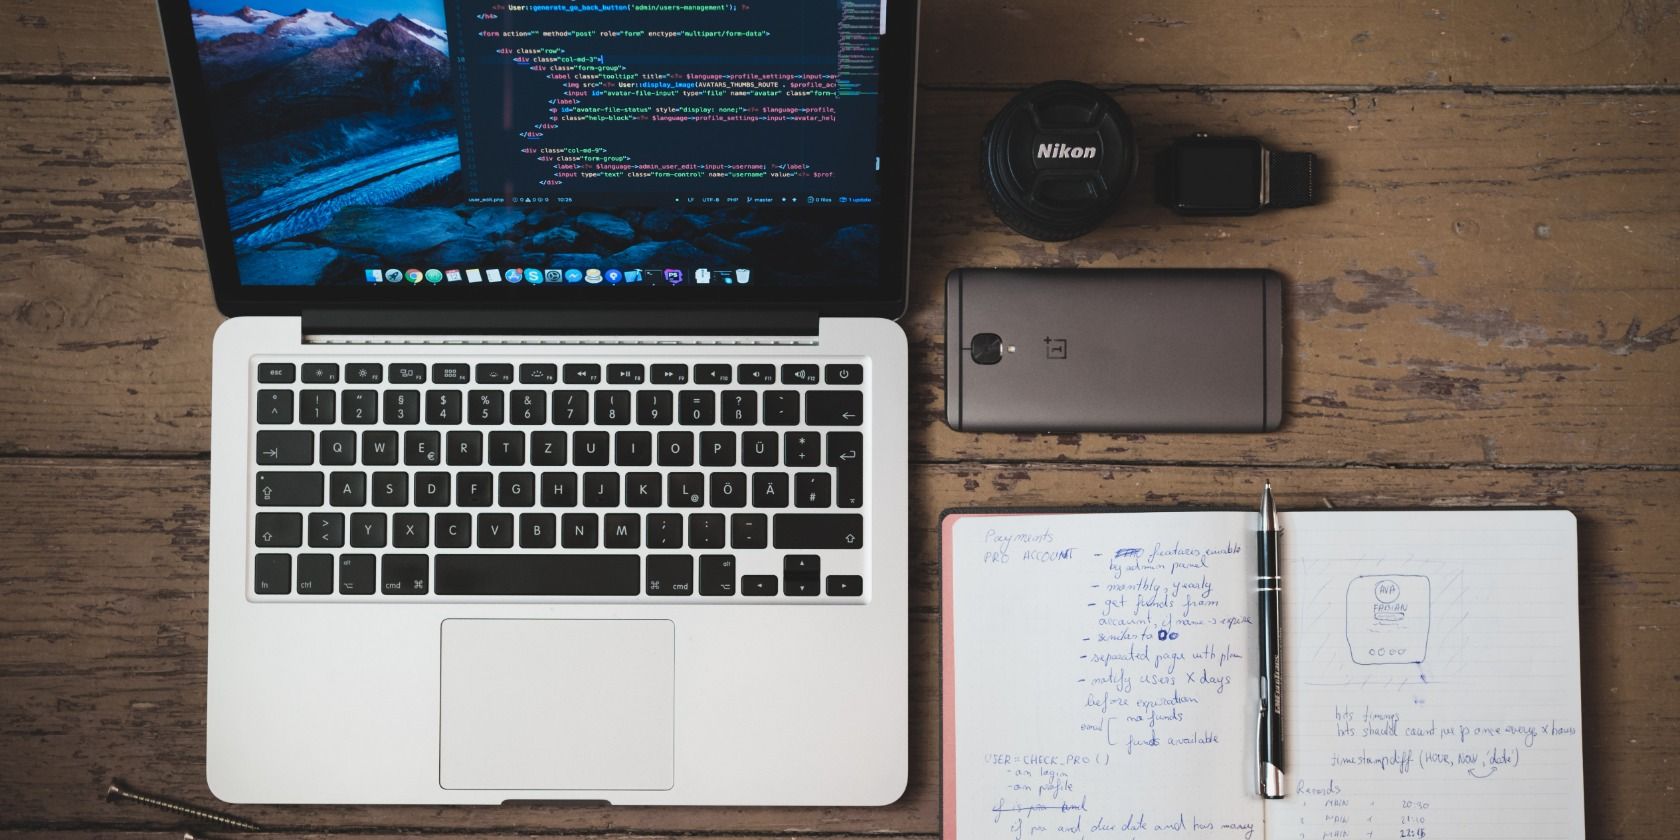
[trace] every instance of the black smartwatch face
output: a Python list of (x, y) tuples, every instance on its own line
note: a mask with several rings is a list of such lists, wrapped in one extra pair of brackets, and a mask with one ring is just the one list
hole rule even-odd
[(1250, 139), (1225, 139), (1216, 138), (1182, 141), (1176, 145), (1177, 166), (1176, 203), (1178, 209), (1185, 212), (1214, 212), (1235, 213), (1256, 212), (1261, 209), (1259, 196), (1261, 161), (1261, 147), (1258, 141)]

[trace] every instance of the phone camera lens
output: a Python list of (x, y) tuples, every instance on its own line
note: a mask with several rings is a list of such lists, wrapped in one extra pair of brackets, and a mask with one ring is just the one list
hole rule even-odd
[(997, 364), (1002, 358), (1002, 340), (1000, 336), (994, 333), (981, 333), (974, 336), (971, 343), (971, 357), (976, 364), (989, 365)]

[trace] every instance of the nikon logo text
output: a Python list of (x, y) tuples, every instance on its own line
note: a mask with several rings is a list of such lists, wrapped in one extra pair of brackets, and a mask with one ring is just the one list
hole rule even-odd
[(1036, 158), (1041, 159), (1083, 159), (1094, 158), (1097, 153), (1096, 147), (1088, 146), (1072, 146), (1062, 143), (1044, 143), (1038, 145)]

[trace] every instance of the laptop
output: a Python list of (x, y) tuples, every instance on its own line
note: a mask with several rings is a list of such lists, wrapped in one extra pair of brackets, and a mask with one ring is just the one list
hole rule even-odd
[(507, 4), (494, 0), (330, 0), (321, 9), (254, 8), (242, 0), (159, 2), (216, 302), (227, 317), (214, 337), (206, 768), (211, 791), (228, 802), (440, 804), (546, 800), (689, 805), (882, 805), (901, 797), (907, 776), (907, 339), (896, 322), (905, 305), (917, 4), (854, 0), (743, 4)]

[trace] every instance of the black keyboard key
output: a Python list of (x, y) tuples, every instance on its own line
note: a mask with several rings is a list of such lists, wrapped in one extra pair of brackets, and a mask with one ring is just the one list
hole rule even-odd
[(786, 473), (759, 472), (752, 475), (752, 506), (758, 508), (786, 508), (789, 504), (789, 479)]
[(298, 422), (311, 425), (330, 424), (336, 422), (336, 393), (330, 390), (309, 389), (299, 392), (298, 411)]
[(472, 514), (460, 512), (436, 513), (433, 523), (435, 538), (435, 545), (440, 548), (468, 548), (472, 546), (473, 532)]
[(404, 548), (428, 548), (430, 533), (430, 519), (425, 513), (402, 513), (393, 515), (391, 543), (393, 547)]
[(529, 462), (536, 466), (564, 466), (567, 462), (567, 432), (531, 432)]
[(421, 416), (420, 392), (416, 390), (386, 390), (384, 394), (383, 414), (385, 423), (389, 425), (414, 425), (419, 423)]
[(748, 496), (748, 488), (746, 474), (737, 472), (717, 472), (710, 475), (710, 505), (719, 508), (739, 508), (745, 506)]
[(662, 549), (681, 548), (683, 544), (683, 529), (682, 516), (678, 514), (659, 513), (646, 515), (646, 546), (650, 549)]
[(662, 385), (679, 385), (688, 383), (688, 370), (686, 365), (678, 364), (653, 365), (651, 383)]
[(606, 466), (610, 463), (609, 436), (607, 432), (578, 432), (573, 435), (573, 463), (578, 466)]
[(497, 491), (500, 507), (530, 507), (534, 505), (536, 496), (536, 476), (529, 472), (502, 472), (497, 477)]
[(858, 597), (862, 595), (862, 577), (857, 575), (828, 575), (826, 594), (833, 597)]
[(289, 424), (293, 422), (293, 392), (289, 390), (265, 390), (258, 391), (256, 409), (258, 423), (267, 425), (282, 424)]
[(813, 508), (826, 508), (832, 505), (831, 478), (827, 473), (799, 473), (794, 476), (794, 503), (796, 507)]
[(599, 542), (599, 517), (593, 513), (568, 513), (561, 516), (561, 542), (564, 547), (592, 549), (597, 547)]
[(447, 434), (445, 445), (445, 462), (452, 466), (480, 466), (483, 462), (483, 433), (478, 431), (452, 431)]
[(480, 513), (477, 517), (476, 544), (479, 548), (509, 548), (513, 546), (515, 535), (514, 515), (502, 513)]
[(385, 554), (382, 559), (381, 592), (386, 595), (408, 596), (428, 594), (428, 578), (427, 559), (425, 555), (406, 554)]
[(351, 515), (350, 522), (349, 544), (353, 547), (364, 548), (384, 548), (387, 542), (387, 519), (384, 513), (359, 512)]
[(268, 512), (256, 514), (254, 530), (254, 544), (260, 548), (298, 547), (302, 541), (303, 517), (297, 513), (276, 513)]
[(660, 466), (692, 466), (694, 462), (694, 433), (684, 431), (673, 431), (671, 432), (660, 432), (657, 439), (657, 461)]
[(615, 466), (626, 467), (647, 466), (652, 463), (653, 451), (653, 439), (651, 433), (644, 431), (621, 431), (614, 434), (613, 462)]
[(646, 557), (646, 593), (650, 596), (687, 596), (693, 594), (694, 572), (692, 555), (665, 555), (651, 554)]
[(514, 425), (543, 425), (546, 421), (546, 412), (547, 396), (545, 392), (533, 390), (517, 390), (510, 393), (509, 412), (509, 420)]
[(582, 481), (582, 496), (585, 507), (619, 507), (620, 490), (619, 485), (619, 475), (615, 473), (601, 473), (593, 472), (584, 474)]
[(446, 507), (450, 505), (450, 474), (443, 472), (416, 472), (414, 476), (414, 507)]
[(430, 425), (457, 425), (462, 422), (463, 412), (463, 399), (462, 392), (458, 390), (431, 390), (426, 393), (426, 422)]
[(476, 365), (475, 370), (476, 382), (482, 384), (511, 384), (513, 380), (513, 365), (504, 363), (486, 363)]
[(490, 472), (460, 472), (455, 475), (455, 505), (462, 508), (479, 507), (489, 507), (494, 504), (495, 486), (495, 479)]
[(737, 549), (762, 549), (768, 547), (768, 519), (766, 515), (757, 513), (736, 513), (730, 515), (730, 547)]
[(720, 410), (722, 423), (726, 425), (753, 425), (757, 423), (758, 392), (729, 390), (722, 393)]
[(553, 425), (581, 425), (588, 423), (589, 413), (589, 403), (588, 392), (579, 390), (560, 390), (553, 393)]
[(623, 390), (601, 390), (594, 393), (594, 401), (595, 423), (599, 425), (626, 425), (630, 423), (632, 416), (631, 392)]
[(559, 507), (575, 507), (578, 502), (578, 478), (576, 473), (566, 472), (547, 472), (542, 475), (541, 484), (541, 505), (548, 508)]
[(637, 424), (645, 426), (662, 426), (671, 424), (674, 410), (674, 396), (672, 391), (661, 391), (648, 390), (637, 393)]
[(564, 382), (568, 384), (581, 384), (592, 385), (599, 384), (601, 380), (601, 366), (597, 364), (565, 364), (563, 372)]
[(688, 516), (688, 544), (694, 548), (722, 548), (725, 544), (725, 518), (723, 514), (707, 513), (695, 513)]
[(772, 426), (789, 426), (798, 424), (800, 415), (800, 406), (799, 393), (794, 391), (779, 390), (763, 392), (763, 425)]
[(435, 384), (456, 385), (463, 385), (471, 382), (471, 370), (469, 365), (462, 363), (436, 363), (431, 366), (431, 379)]
[(376, 567), (377, 561), (373, 554), (347, 554), (339, 556), (338, 565), (338, 581), (339, 593), (343, 595), (372, 595), (375, 591)]
[(861, 432), (831, 432), (827, 434), (826, 464), (835, 469), (835, 505), (844, 508), (860, 508), (863, 504), (863, 441)]
[(366, 505), (367, 497), (366, 487), (367, 477), (363, 472), (333, 472), (328, 482), (330, 505), (337, 507), (360, 507)]
[(743, 432), (741, 444), (741, 462), (743, 466), (758, 467), (773, 467), (779, 463), (779, 443), (778, 434), (774, 432)]
[(521, 466), (525, 464), (525, 433), (516, 431), (500, 431), (489, 434), (488, 462), (494, 466)]
[(391, 363), (389, 367), (389, 381), (393, 384), (423, 384), (427, 382), (427, 369), (424, 364), (416, 363)]
[(622, 514), (608, 514), (604, 517), (603, 530), (603, 545), (607, 548), (640, 548), (641, 523), (639, 514)]
[(778, 594), (778, 578), (774, 575), (745, 575), (741, 581), (741, 590), (744, 595), (762, 597), (774, 596)]
[(527, 549), (543, 549), (556, 547), (557, 519), (554, 514), (542, 513), (524, 513), (519, 516), (519, 547)]
[(521, 364), (518, 370), (519, 382), (523, 384), (536, 384), (547, 385), (558, 384), (558, 369), (556, 364)]
[(640, 364), (612, 364), (607, 366), (607, 384), (642, 384), (644, 377), (644, 366)]
[(256, 434), (256, 465), (308, 465), (313, 463), (314, 432), (306, 431), (259, 430)]
[(814, 578), (788, 578), (784, 580), (785, 594), (789, 596), (808, 597), (820, 595), (820, 579)]
[(342, 422), (348, 425), (370, 425), (378, 422), (378, 392), (370, 389), (345, 390), (342, 394)]
[(378, 363), (351, 363), (345, 365), (345, 383), (350, 384), (378, 384), (384, 381), (384, 371), (382, 366)]
[(438, 466), (442, 464), (442, 438), (440, 432), (428, 430), (412, 430), (404, 433), (404, 464), (408, 466)]
[(684, 391), (679, 393), (678, 402), (679, 422), (684, 425), (713, 425), (715, 421), (715, 394), (711, 391)]
[(737, 564), (733, 555), (712, 554), (699, 556), (700, 571), (699, 594), (706, 596), (732, 596), (736, 594), (736, 578)]
[(291, 567), (291, 557), (287, 554), (264, 553), (255, 555), (254, 594), (261, 595), (286, 595), (292, 592)]
[(784, 443), (784, 463), (790, 467), (816, 467), (820, 462), (821, 433), (809, 431), (786, 432)]
[(791, 554), (784, 556), (783, 573), (784, 577), (801, 576), (816, 577), (820, 572), (820, 555)]
[(824, 370), (824, 377), (826, 384), (831, 385), (852, 386), (861, 385), (864, 379), (863, 368), (861, 364), (827, 364)]
[(467, 414), (468, 422), (474, 425), (501, 425), (503, 421), (503, 395), (502, 391), (486, 390), (474, 390), (469, 392)]
[(403, 472), (375, 472), (372, 477), (372, 502), (375, 507), (407, 507), (409, 492), (409, 475)]
[(726, 467), (736, 466), (736, 433), (726, 432), (704, 432), (700, 434), (699, 460), (702, 466)]
[(862, 424), (863, 404), (863, 395), (861, 391), (811, 391), (806, 394), (806, 411), (805, 422), (810, 425), (832, 426), (858, 426)]
[(730, 365), (724, 364), (695, 364), (694, 369), (694, 384), (730, 384), (732, 380), (732, 370)]
[(633, 508), (656, 507), (661, 506), (662, 488), (662, 477), (659, 473), (649, 472), (632, 472), (624, 476), (624, 506)]
[(778, 549), (857, 549), (863, 547), (863, 517), (859, 514), (814, 514), (778, 513), (773, 516), (773, 546)]
[(813, 364), (784, 364), (781, 371), (783, 383), (802, 385), (816, 384), (818, 380), (818, 366)]
[(329, 430), (321, 432), (319, 460), (322, 465), (345, 466), (356, 464), (356, 434), (350, 431), (338, 430)]
[(737, 369), (737, 380), (740, 384), (757, 385), (775, 384), (776, 379), (775, 366), (770, 364), (740, 364)]
[(343, 546), (345, 541), (345, 516), (341, 513), (318, 513), (310, 513), (307, 518), (307, 537), (309, 546), (320, 548), (338, 548)]
[(399, 449), (397, 432), (392, 431), (365, 431), (362, 435), (362, 464), (372, 466), (392, 466), (398, 463)]
[(599, 554), (577, 555), (551, 554), (441, 554), (437, 556), (437, 592), (441, 595), (512, 596), (634, 596), (641, 592), (641, 559), (635, 554)]
[(295, 380), (296, 372), (295, 363), (266, 362), (257, 364), (257, 379), (258, 383), (282, 384), (291, 383)]
[(255, 492), (256, 504), (262, 507), (321, 507), (324, 497), (323, 474), (318, 472), (279, 472), (259, 471), (256, 476)]
[(338, 383), (340, 375), (339, 366), (335, 363), (307, 363), (302, 366), (302, 381), (306, 383), (327, 384)]
[(701, 507), (704, 500), (703, 477), (701, 473), (693, 472), (674, 472), (668, 474), (668, 507)]

